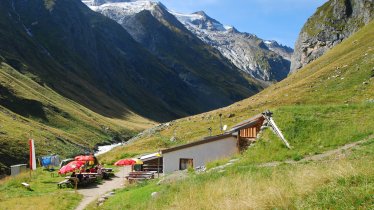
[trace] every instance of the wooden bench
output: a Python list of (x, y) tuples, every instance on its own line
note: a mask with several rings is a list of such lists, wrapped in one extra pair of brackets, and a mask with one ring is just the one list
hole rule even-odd
[(102, 171), (105, 172), (110, 173), (108, 172), (113, 172), (113, 169), (111, 168), (102, 168)]
[(154, 175), (154, 173), (149, 171), (132, 171), (134, 172), (129, 172), (129, 175), (150, 175), (150, 176)]
[(126, 176), (127, 180), (131, 183), (135, 181), (144, 180), (153, 179), (154, 177), (154, 173), (150, 172), (141, 171), (137, 171), (135, 172), (130, 172), (128, 176)]
[(72, 181), (70, 180), (66, 180), (62, 181), (57, 184), (58, 188), (60, 188), (60, 189), (65, 187), (70, 188), (68, 187), (73, 188), (74, 186), (74, 185)]
[(86, 186), (93, 183), (97, 182), (98, 179), (102, 178), (102, 175), (97, 173), (82, 173), (83, 177), (80, 181), (77, 177), (66, 176), (64, 181), (62, 181), (57, 184), (58, 188), (60, 188), (69, 187), (74, 188), (75, 182), (77, 182), (77, 185), (80, 186)]
[(105, 179), (109, 179), (109, 178), (114, 176), (113, 169), (111, 168), (103, 168), (102, 170), (101, 168), (103, 178)]
[(90, 173), (84, 172), (86, 173), (80, 173), (84, 176), (95, 177), (103, 176), (97, 173)]

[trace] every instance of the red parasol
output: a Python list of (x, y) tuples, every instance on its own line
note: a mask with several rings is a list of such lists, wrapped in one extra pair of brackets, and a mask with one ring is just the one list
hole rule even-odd
[(134, 165), (136, 164), (136, 161), (132, 159), (120, 159), (122, 160), (118, 160), (114, 165), (119, 166)]
[(83, 161), (73, 161), (69, 163), (61, 168), (60, 169), (58, 173), (61, 174), (65, 174), (71, 172), (72, 172), (78, 169), (83, 165), (86, 163)]
[(82, 156), (76, 156), (75, 159), (77, 161), (94, 161), (95, 160), (93, 156), (91, 155), (87, 156), (89, 155), (85, 156), (81, 155)]

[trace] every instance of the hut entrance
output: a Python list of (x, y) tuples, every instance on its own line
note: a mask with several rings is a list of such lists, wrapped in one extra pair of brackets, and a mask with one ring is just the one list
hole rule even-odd
[(182, 158), (181, 157), (180, 162), (179, 170), (184, 170), (188, 168), (188, 167), (192, 167), (193, 169), (193, 159), (186, 159)]

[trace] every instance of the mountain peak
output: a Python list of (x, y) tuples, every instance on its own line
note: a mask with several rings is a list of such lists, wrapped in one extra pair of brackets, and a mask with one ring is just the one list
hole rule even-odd
[(203, 11), (198, 11), (191, 14), (185, 14), (172, 11), (168, 11), (172, 14), (182, 23), (192, 25), (201, 29), (211, 31), (227, 31), (235, 29), (231, 26), (226, 26), (221, 23), (218, 21), (210, 17)]
[(210, 17), (203, 11), (198, 11), (191, 14), (193, 14), (202, 15), (200, 16), (206, 17)]

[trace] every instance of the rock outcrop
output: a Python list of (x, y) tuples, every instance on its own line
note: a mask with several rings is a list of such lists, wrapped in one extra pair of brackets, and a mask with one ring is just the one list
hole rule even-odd
[(297, 40), (291, 62), (291, 74), (312, 61), (323, 55), (325, 52), (341, 42), (372, 20), (374, 16), (374, 0), (330, 0), (322, 6), (318, 8), (315, 14), (311, 17), (308, 20), (302, 29)]

